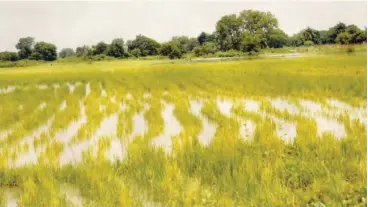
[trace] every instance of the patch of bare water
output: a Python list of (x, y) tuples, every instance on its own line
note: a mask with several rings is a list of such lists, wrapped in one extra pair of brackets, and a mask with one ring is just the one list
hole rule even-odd
[(298, 107), (294, 104), (292, 104), (288, 101), (284, 99), (278, 98), (274, 99), (270, 99), (271, 104), (273, 108), (277, 109), (283, 112), (283, 111), (287, 111), (288, 113), (292, 115), (296, 115), (300, 113), (300, 111)]
[(128, 100), (132, 100), (133, 98), (133, 97), (131, 93), (128, 93), (126, 96), (127, 101)]
[(17, 88), (13, 85), (9, 85), (11, 86), (7, 86), (6, 88), (0, 88), (0, 94), (4, 94), (12, 92)]
[(28, 164), (36, 164), (38, 160), (38, 157), (41, 152), (43, 148), (38, 146), (37, 150), (33, 144), (34, 139), (40, 137), (40, 135), (49, 131), (54, 121), (54, 116), (52, 116), (46, 123), (42, 125), (31, 133), (30, 135), (24, 137), (17, 145), (22, 146), (27, 145), (29, 146), (28, 151), (20, 153), (15, 161), (9, 160), (9, 167), (19, 167)]
[(46, 102), (42, 102), (39, 106), (39, 109), (42, 110), (46, 108), (47, 104)]
[(64, 151), (60, 157), (60, 164), (63, 165), (69, 163), (78, 163), (82, 161), (83, 157), (83, 152), (91, 148), (93, 149), (93, 152), (96, 152), (98, 145), (99, 140), (103, 137), (116, 137), (118, 119), (118, 115), (117, 114), (113, 114), (102, 121), (99, 127), (95, 132), (89, 139), (85, 139), (81, 142), (74, 144), (70, 146), (66, 147)]
[(76, 87), (77, 86), (72, 84), (68, 82), (67, 81), (67, 85), (69, 89), (71, 95), (73, 93)]
[(87, 118), (84, 105), (81, 101), (80, 103), (81, 109), (81, 115), (79, 119), (75, 121), (74, 121), (66, 128), (56, 133), (55, 138), (56, 140), (65, 144), (69, 143), (73, 137), (77, 135), (78, 133), (79, 127), (80, 129), (83, 125), (83, 124), (87, 123)]
[(205, 146), (208, 146), (212, 140), (215, 135), (216, 131), (216, 125), (212, 123), (210, 123), (208, 119), (200, 113), (203, 106), (203, 103), (196, 101), (191, 100), (190, 103), (190, 109), (191, 113), (201, 119), (203, 125), (203, 129), (202, 130), (198, 136), (198, 139), (201, 144)]
[(256, 126), (254, 122), (250, 120), (245, 120), (247, 121), (240, 121), (240, 136), (246, 141), (251, 141), (253, 139), (254, 135), (255, 134)]
[(6, 188), (5, 191), (5, 207), (17, 207), (19, 206), (18, 203), (19, 196), (17, 192), (17, 190), (9, 188)]
[(61, 104), (59, 109), (62, 111), (64, 111), (66, 109), (67, 105), (66, 100), (64, 100)]
[(60, 187), (60, 192), (63, 197), (64, 195), (66, 199), (72, 206), (76, 207), (80, 207), (84, 206), (84, 200), (80, 194), (80, 190), (68, 184), (62, 184)]
[(161, 113), (164, 120), (164, 132), (160, 135), (152, 140), (152, 145), (155, 146), (159, 146), (163, 148), (166, 153), (170, 154), (172, 149), (172, 137), (179, 134), (182, 129), (182, 127), (178, 120), (176, 118), (173, 113), (173, 111), (175, 107), (173, 104), (168, 104), (164, 103), (164, 108), (162, 112)]
[(315, 118), (317, 126), (317, 132), (319, 136), (322, 136), (324, 132), (325, 133), (331, 133), (335, 138), (340, 139), (346, 136), (345, 126), (334, 119), (330, 119), (322, 116), (318, 116)]
[(260, 110), (260, 106), (259, 102), (258, 102), (254, 100), (244, 100), (244, 104), (245, 110), (252, 112), (258, 113)]
[(272, 115), (269, 117), (272, 119), (276, 126), (276, 135), (283, 140), (288, 143), (292, 143), (294, 140), (296, 136), (296, 125), (295, 123), (286, 121), (278, 118)]
[(216, 102), (219, 109), (221, 113), (228, 117), (230, 117), (231, 111), (233, 104), (231, 101), (227, 100), (222, 100), (218, 98), (217, 98)]

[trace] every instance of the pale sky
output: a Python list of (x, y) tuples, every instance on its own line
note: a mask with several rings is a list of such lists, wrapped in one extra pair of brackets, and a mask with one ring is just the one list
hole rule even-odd
[(349, 24), (355, 24), (361, 28), (367, 25), (367, 1), (338, 1), (334, 2), (330, 1), (240, 1), (224, 1), (150, 1), (144, 2), (140, 1), (108, 2), (0, 2), (0, 51), (6, 50), (15, 51), (15, 45), (20, 37), (32, 36), (38, 41), (44, 41), (54, 43), (60, 52), (61, 48), (70, 47), (74, 49), (78, 46), (95, 44), (101, 41), (108, 43), (113, 39), (119, 37), (125, 40), (134, 39), (136, 35), (141, 34), (162, 42), (170, 40), (172, 36), (183, 35), (197, 37), (201, 31), (213, 32), (217, 21), (224, 15), (236, 13), (246, 9), (269, 11), (275, 15), (279, 22), (280, 28), (289, 34), (295, 33), (308, 26), (317, 29), (327, 29), (340, 21)]

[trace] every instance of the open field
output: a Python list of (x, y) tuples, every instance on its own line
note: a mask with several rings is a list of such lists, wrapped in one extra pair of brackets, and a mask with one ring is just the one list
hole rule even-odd
[(359, 53), (304, 57), (288, 59), (263, 59), (210, 62), (198, 62), (159, 60), (122, 60), (87, 63), (66, 63), (44, 64), (31, 67), (0, 69), (0, 206), (248, 206), (366, 206), (366, 139), (367, 109), (366, 52)]

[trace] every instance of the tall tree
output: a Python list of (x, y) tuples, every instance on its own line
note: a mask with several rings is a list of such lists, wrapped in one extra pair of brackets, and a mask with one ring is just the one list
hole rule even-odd
[(338, 35), (346, 30), (346, 25), (344, 23), (340, 22), (339, 23), (335, 25), (336, 26), (330, 28), (327, 33), (328, 39), (328, 43), (332, 44), (335, 43), (336, 43), (336, 39)]
[(17, 51), (18, 49), (19, 58), (21, 59), (25, 59), (29, 57), (32, 53), (33, 48), (34, 44), (34, 38), (32, 37), (26, 37), (24, 38), (20, 38), (17, 44), (16, 45)]
[(273, 30), (278, 28), (278, 21), (274, 15), (272, 13), (268, 12), (264, 12), (253, 10), (243, 10), (240, 14), (241, 28), (243, 32), (248, 32), (251, 34), (258, 34), (263, 35), (268, 33), (272, 31)]
[(92, 55), (92, 51), (93, 52), (91, 48), (89, 46), (85, 45), (84, 46), (78, 47), (76, 49), (76, 55), (79, 57), (88, 56)]
[(32, 58), (37, 60), (41, 59), (47, 61), (51, 61), (56, 60), (57, 56), (57, 52), (56, 47), (54, 44), (48, 43), (41, 41), (42, 42), (37, 42), (34, 46), (34, 50), (31, 56), (34, 57)]
[(231, 49), (240, 49), (241, 33), (240, 26), (241, 28), (241, 23), (240, 19), (237, 18), (235, 14), (231, 14), (233, 15), (226, 15), (224, 16), (217, 22), (216, 27), (217, 40), (219, 44), (221, 50), (225, 51)]
[(93, 55), (97, 55), (102, 54), (108, 53), (107, 52), (109, 45), (103, 42), (100, 42), (96, 44), (93, 48)]
[(75, 54), (74, 50), (71, 48), (63, 48), (59, 53), (59, 57), (62, 58), (71, 57), (69, 56), (74, 56)]
[(142, 56), (155, 55), (157, 55), (159, 51), (160, 45), (158, 42), (152, 39), (142, 35), (137, 35), (135, 39), (136, 40), (131, 41), (129, 45), (128, 46), (128, 50), (131, 51), (137, 48), (140, 49), (141, 53)]
[(288, 36), (285, 32), (280, 29), (276, 29), (271, 32), (270, 33), (267, 38), (267, 45), (272, 48), (280, 48), (284, 46), (288, 43)]
[(110, 45), (107, 54), (110, 56), (112, 56), (116, 58), (123, 58), (125, 54), (124, 47), (124, 42), (122, 38), (117, 38), (113, 40)]

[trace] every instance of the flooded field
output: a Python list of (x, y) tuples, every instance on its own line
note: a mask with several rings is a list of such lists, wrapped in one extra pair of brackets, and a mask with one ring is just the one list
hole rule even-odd
[[(338, 204), (342, 202), (364, 203), (360, 198), (364, 193), (366, 177), (366, 133), (367, 121), (366, 98), (366, 73), (364, 57), (322, 57), (224, 62), (219, 63), (175, 64), (167, 69), (167, 64), (123, 65), (129, 63), (105, 63), (111, 65), (116, 64), (116, 71), (101, 72), (102, 63), (92, 64), (90, 71), (79, 65), (68, 65), (53, 68), (53, 76), (49, 76), (46, 68), (35, 68), (33, 72), (15, 75), (13, 71), (4, 69), (1, 76), (0, 94), (0, 205), (5, 206), (239, 206), (261, 204), (275, 206), (298, 206), (306, 204)], [(325, 62), (334, 60), (339, 61), (328, 69)], [(35, 80), (31, 80), (32, 73), (39, 75)], [(299, 69), (308, 62), (313, 65)], [(81, 67), (72, 72), (69, 67)]]

